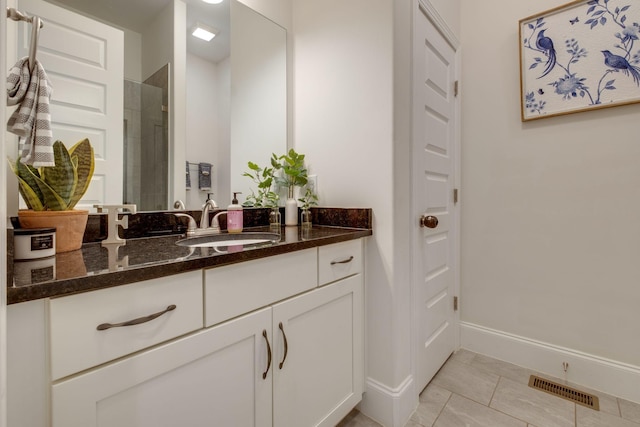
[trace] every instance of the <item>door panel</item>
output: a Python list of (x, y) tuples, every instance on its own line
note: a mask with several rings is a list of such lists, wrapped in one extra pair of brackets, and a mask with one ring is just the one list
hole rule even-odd
[[(62, 140), (68, 148), (83, 138), (89, 138), (95, 152), (95, 170), (91, 185), (85, 196), (76, 207), (82, 209), (91, 209), (93, 204), (122, 203), (123, 197), (123, 118), (124, 36), (122, 31), (40, 0), (19, 0), (18, 7), (25, 13), (42, 17), (44, 23), (39, 39), (37, 57), (45, 69), (53, 87), (50, 107), (54, 140)], [(22, 24), (18, 31), (18, 57), (28, 56), (30, 27)]]
[(362, 275), (358, 274), (273, 306), (274, 366), (274, 425), (281, 427), (316, 426), (323, 427), (335, 426), (362, 399)]
[[(455, 52), (433, 25), (421, 9), (417, 14), (414, 28), (413, 135), (412, 143), (413, 159), (412, 197), (415, 222), (412, 257), (413, 263), (412, 271), (416, 320), (416, 379), (419, 391), (425, 387), (455, 348), (453, 297), (454, 283), (453, 266), (454, 242), (452, 238), (453, 216), (454, 142), (456, 121), (453, 89), (455, 74)], [(438, 222), (434, 228), (420, 227), (420, 216), (437, 216)]]

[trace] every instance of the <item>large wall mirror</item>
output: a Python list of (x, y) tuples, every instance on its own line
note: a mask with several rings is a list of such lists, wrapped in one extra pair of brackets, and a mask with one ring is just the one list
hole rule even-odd
[[(94, 203), (135, 203), (140, 211), (171, 210), (177, 200), (183, 201), (187, 209), (200, 209), (208, 194), (222, 207), (230, 203), (232, 192), (243, 192), (242, 200), (251, 192), (250, 181), (242, 176), (248, 161), (267, 164), (271, 153), (285, 153), (287, 145), (287, 87), (286, 30), (237, 0), (224, 0), (216, 5), (197, 0), (17, 0), (17, 5), (29, 13), (32, 8), (40, 14), (53, 13), (46, 8), (55, 7), (118, 29), (123, 40), (122, 67), (124, 71), (121, 83), (112, 83), (107, 90), (117, 93), (122, 105), (118, 113), (120, 138), (101, 141), (100, 135), (95, 135), (97, 156), (108, 158), (107, 149), (121, 143), (120, 153), (111, 156), (120, 165), (104, 167), (104, 176), (119, 179), (97, 180), (96, 188), (121, 188), (120, 197), (90, 190), (87, 205)], [(41, 35), (40, 52), (43, 62), (52, 49), (47, 46), (57, 33), (63, 45), (68, 36), (65, 32), (74, 26), (66, 18), (52, 19), (47, 39)], [(57, 72), (53, 73), (54, 97), (62, 100), (67, 85)], [(198, 24), (216, 34), (210, 42), (194, 38), (191, 33)], [(91, 57), (91, 45), (105, 50), (108, 43), (92, 42), (67, 44), (77, 45)], [(60, 133), (70, 139), (76, 137), (70, 130), (67, 136), (62, 125)], [(212, 165), (209, 176), (200, 172), (207, 170), (207, 163)], [(96, 34), (88, 34), (87, 39), (102, 39)], [(18, 46), (28, 45), (18, 35)]]

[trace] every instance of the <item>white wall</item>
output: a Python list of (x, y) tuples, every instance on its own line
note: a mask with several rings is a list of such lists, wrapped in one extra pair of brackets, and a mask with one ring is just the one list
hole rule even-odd
[(271, 20), (284, 28), (290, 28), (291, 24), (291, 13), (292, 9), (291, 4), (291, 0), (272, 0), (268, 1), (260, 0), (237, 0), (242, 3)]
[[(640, 104), (588, 112), (524, 123), (520, 122), (518, 20), (563, 4), (565, 0), (511, 1), (488, 0), (483, 2), (462, 2), (462, 21), (463, 70), (462, 79), (462, 264), (461, 315), (464, 322), (566, 349), (595, 358), (640, 369), (640, 342), (637, 338), (640, 321), (640, 265), (638, 261), (640, 234), (640, 146), (638, 138)], [(576, 382), (596, 381), (587, 374)], [(562, 54), (564, 42), (556, 41), (557, 50)], [(553, 365), (560, 375), (561, 360)]]
[(367, 264), (367, 293), (369, 312), (376, 310), (375, 316), (368, 316), (368, 373), (378, 381), (395, 388), (408, 374), (407, 366), (397, 372), (393, 365), (398, 349), (389, 344), (393, 339), (393, 293), (397, 291), (392, 282), (393, 235), (392, 230), (392, 94), (392, 6), (389, 0), (361, 0), (345, 2), (338, 0), (318, 2), (293, 0), (294, 67), (294, 136), (296, 150), (306, 155), (310, 172), (318, 176), (319, 203), (324, 206), (357, 207), (372, 207), (374, 215), (374, 234), (368, 245)]
[(142, 65), (141, 61), (142, 53), (142, 38), (141, 34), (127, 29), (123, 29), (124, 35), (124, 78), (138, 82), (142, 82)]
[(215, 200), (220, 202), (219, 207), (226, 207), (231, 201), (231, 182), (230, 178), (231, 152), (230, 142), (231, 138), (230, 118), (231, 90), (230, 84), (231, 74), (230, 57), (217, 63), (217, 87), (218, 121), (219, 125), (218, 130), (218, 140), (222, 142), (217, 146), (217, 155), (218, 163), (216, 168), (217, 188), (218, 192), (215, 197)]
[(294, 60), (293, 49), (292, 16), (293, 7), (292, 6), (292, 0), (272, 0), (268, 1), (260, 0), (239, 0), (239, 1), (281, 26), (287, 30), (287, 94), (288, 100), (287, 105), (288, 109), (287, 114), (287, 146), (292, 148), (294, 144), (293, 139), (293, 64)]
[[(410, 113), (410, 34), (412, 10), (417, 6), (413, 0), (323, 1), (293, 0), (294, 76), (294, 137), (296, 150), (307, 155), (310, 173), (317, 174), (320, 205), (328, 206), (373, 208), (373, 235), (368, 242), (366, 260), (366, 394), (360, 407), (363, 412), (388, 426), (403, 426), (418, 402), (412, 381), (411, 324), (411, 291), (409, 277), (409, 154), (410, 140), (408, 120)], [(459, 28), (459, 1), (445, 2), (448, 19), (454, 21), (451, 28)]]
[[(228, 146), (228, 140), (221, 140), (220, 126), (229, 127), (228, 122), (219, 119), (219, 107), (220, 93), (224, 98), (224, 91), (228, 92), (228, 80), (226, 86), (218, 87), (219, 75), (217, 65), (191, 54), (187, 54), (186, 85), (187, 112), (186, 117), (186, 160), (193, 163), (206, 162), (213, 164), (213, 172), (211, 193), (214, 193), (213, 199), (221, 206), (225, 207), (228, 203), (219, 192), (220, 163), (229, 159), (219, 159), (219, 146), (224, 142)], [(191, 165), (191, 190), (186, 191), (185, 202), (187, 209), (200, 210), (207, 197), (207, 192), (200, 191), (198, 185), (198, 170), (197, 165)], [(229, 196), (227, 190), (224, 196)]]
[[(146, 27), (142, 35), (142, 54), (141, 81), (143, 81), (165, 65), (174, 61), (174, 44), (178, 45), (177, 35), (186, 37), (181, 30), (179, 35), (177, 29), (183, 30), (175, 25), (176, 21), (181, 23), (187, 20), (179, 15), (186, 12), (183, 5), (174, 0), (174, 4), (170, 2)], [(182, 43), (178, 46), (185, 46), (187, 45)]]
[[(230, 191), (243, 193), (237, 197), (241, 204), (257, 188), (244, 174), (248, 169), (247, 165), (249, 161), (256, 163), (264, 167), (269, 164), (273, 152), (279, 155), (286, 151), (287, 141), (287, 67), (286, 30), (248, 7), (238, 3), (231, 3), (231, 49), (231, 83), (230, 122), (232, 139), (230, 150)], [(227, 198), (225, 204), (230, 203), (231, 199)]]

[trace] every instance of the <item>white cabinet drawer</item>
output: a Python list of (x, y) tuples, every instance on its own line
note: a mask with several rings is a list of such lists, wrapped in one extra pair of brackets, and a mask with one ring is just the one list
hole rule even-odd
[(317, 286), (317, 248), (311, 248), (304, 250), (211, 269), (205, 271), (205, 326), (210, 326), (300, 293), (313, 288)]
[[(202, 284), (202, 271), (195, 271), (172, 276), (50, 300), (50, 334), (52, 379), (55, 380), (150, 346), (201, 328), (203, 323)], [(114, 327), (98, 330), (98, 326), (107, 323), (112, 325), (150, 317), (155, 314), (159, 315), (148, 321), (130, 326)], [(175, 304), (175, 309), (161, 313)]]
[(318, 268), (319, 286), (323, 285), (351, 275), (357, 274), (362, 272), (362, 239), (358, 239), (320, 247), (318, 249)]

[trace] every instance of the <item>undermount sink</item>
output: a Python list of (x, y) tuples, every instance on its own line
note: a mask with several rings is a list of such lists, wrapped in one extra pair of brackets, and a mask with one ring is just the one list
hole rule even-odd
[(176, 241), (176, 245), (195, 248), (196, 247), (218, 247), (237, 246), (256, 245), (264, 243), (274, 243), (280, 241), (280, 235), (276, 233), (260, 232), (247, 232), (243, 233), (226, 233), (192, 237)]

